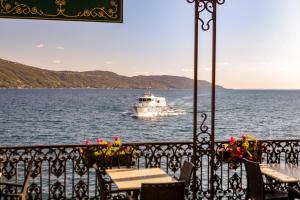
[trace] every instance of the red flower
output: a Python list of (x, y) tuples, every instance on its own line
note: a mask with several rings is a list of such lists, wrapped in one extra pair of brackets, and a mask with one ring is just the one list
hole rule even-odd
[(245, 141), (246, 139), (246, 134), (242, 134), (242, 140)]
[(88, 138), (85, 142), (86, 145), (90, 145), (91, 143), (91, 142)]
[(233, 145), (235, 143), (236, 139), (237, 138), (231, 137), (230, 137), (229, 141), (230, 145)]
[(120, 136), (115, 136), (114, 139), (115, 141), (120, 140)]

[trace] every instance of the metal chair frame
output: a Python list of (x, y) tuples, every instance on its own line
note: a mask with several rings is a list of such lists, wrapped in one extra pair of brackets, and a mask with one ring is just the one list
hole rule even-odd
[(140, 200), (184, 200), (185, 198), (185, 191), (184, 193), (185, 187), (185, 182), (183, 181), (177, 181), (179, 182), (165, 183), (148, 183), (142, 184), (141, 191)]
[[(24, 178), (23, 184), (7, 183), (0, 183), (0, 185), (6, 187), (10, 188), (14, 188), (15, 193), (8, 193), (0, 192), (0, 199), (4, 198), (5, 199), (15, 199), (26, 200), (27, 192), (29, 184), (29, 180), (32, 174), (32, 165), (31, 161), (28, 165), (26, 174)], [(20, 190), (20, 192), (18, 192), (18, 188), (22, 188)]]
[(270, 200), (288, 200), (288, 194), (285, 192), (274, 189), (270, 190), (269, 191), (265, 190), (265, 186), (260, 168), (259, 163), (255, 162), (245, 159), (243, 159), (246, 170), (247, 176), (247, 183), (246, 200), (250, 199), (261, 200), (269, 199)]

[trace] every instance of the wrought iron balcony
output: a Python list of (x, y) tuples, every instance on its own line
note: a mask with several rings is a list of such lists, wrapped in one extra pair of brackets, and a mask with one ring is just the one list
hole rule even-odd
[[(96, 184), (95, 173), (93, 169), (89, 169), (84, 163), (80, 154), (80, 149), (88, 145), (50, 145), (48, 146), (30, 146), (8, 147), (0, 147), (0, 170), (2, 173), (2, 181), (21, 182), (24, 177), (24, 167), (30, 160), (34, 160), (34, 172), (30, 181), (30, 186), (28, 192), (30, 199), (85, 199), (97, 197), (98, 194)], [(124, 144), (134, 148), (137, 153), (135, 166), (139, 168), (159, 167), (166, 171), (169, 175), (174, 176), (178, 175), (183, 160), (192, 160), (192, 142), (172, 142), (168, 143), (156, 142), (152, 143), (136, 143)], [(220, 158), (216, 157), (215, 162), (215, 181), (214, 198), (219, 199), (223, 198), (230, 199), (240, 199), (244, 196), (246, 187), (246, 178), (244, 168), (242, 165), (236, 169), (229, 169), (228, 164), (222, 162)], [(267, 147), (263, 155), (263, 162), (268, 163), (289, 163), (298, 164), (299, 160), (300, 144), (300, 140), (265, 140), (261, 142)], [(197, 160), (197, 176), (195, 186), (190, 188), (190, 195), (194, 189), (198, 199), (208, 199), (211, 194), (210, 191), (210, 152), (206, 150), (199, 152), (200, 157)], [(220, 141), (216, 143), (216, 151), (225, 143)], [(284, 189), (285, 185), (279, 184), (276, 186)]]

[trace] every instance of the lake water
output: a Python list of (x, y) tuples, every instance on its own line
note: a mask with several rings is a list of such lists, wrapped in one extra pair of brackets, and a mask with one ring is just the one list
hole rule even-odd
[[(136, 99), (143, 94), (145, 90), (113, 90), (91, 89), (56, 89), (16, 90), (10, 89), (8, 90), (0, 90), (0, 140), (2, 146), (42, 144), (77, 144), (84, 143), (86, 139), (102, 138), (112, 140), (114, 136), (119, 135), (124, 142), (145, 141), (190, 141), (192, 137), (192, 109), (193, 101), (192, 90), (151, 90), (155, 96), (164, 96), (173, 109), (172, 115), (153, 119), (139, 119), (133, 117), (132, 106)], [(227, 139), (231, 136), (238, 136), (244, 133), (249, 133), (261, 139), (277, 139), (298, 138), (300, 134), (300, 91), (259, 90), (226, 90), (217, 93), (216, 112), (216, 139)], [(199, 111), (203, 111), (210, 115), (210, 93), (200, 93), (199, 98)]]

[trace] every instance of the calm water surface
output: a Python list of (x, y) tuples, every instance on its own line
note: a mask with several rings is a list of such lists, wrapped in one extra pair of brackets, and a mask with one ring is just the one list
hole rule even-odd
[[(143, 94), (144, 90), (112, 90), (90, 89), (46, 89), (44, 90), (0, 90), (0, 141), (3, 146), (34, 144), (76, 144), (83, 143), (87, 139), (103, 138), (113, 140), (113, 136), (120, 135), (123, 141), (129, 142), (138, 141), (184, 141), (192, 139), (192, 90), (151, 90), (157, 96), (164, 96), (172, 107), (174, 112), (170, 116), (153, 119), (138, 119), (133, 117), (132, 106), (138, 97)], [(231, 135), (238, 136), (242, 133), (250, 133), (259, 138), (263, 139), (298, 138), (300, 134), (300, 91), (271, 91), (230, 90), (217, 92), (216, 138), (220, 139), (228, 139)], [(199, 111), (204, 111), (209, 114), (210, 95), (202, 92), (199, 96)]]

